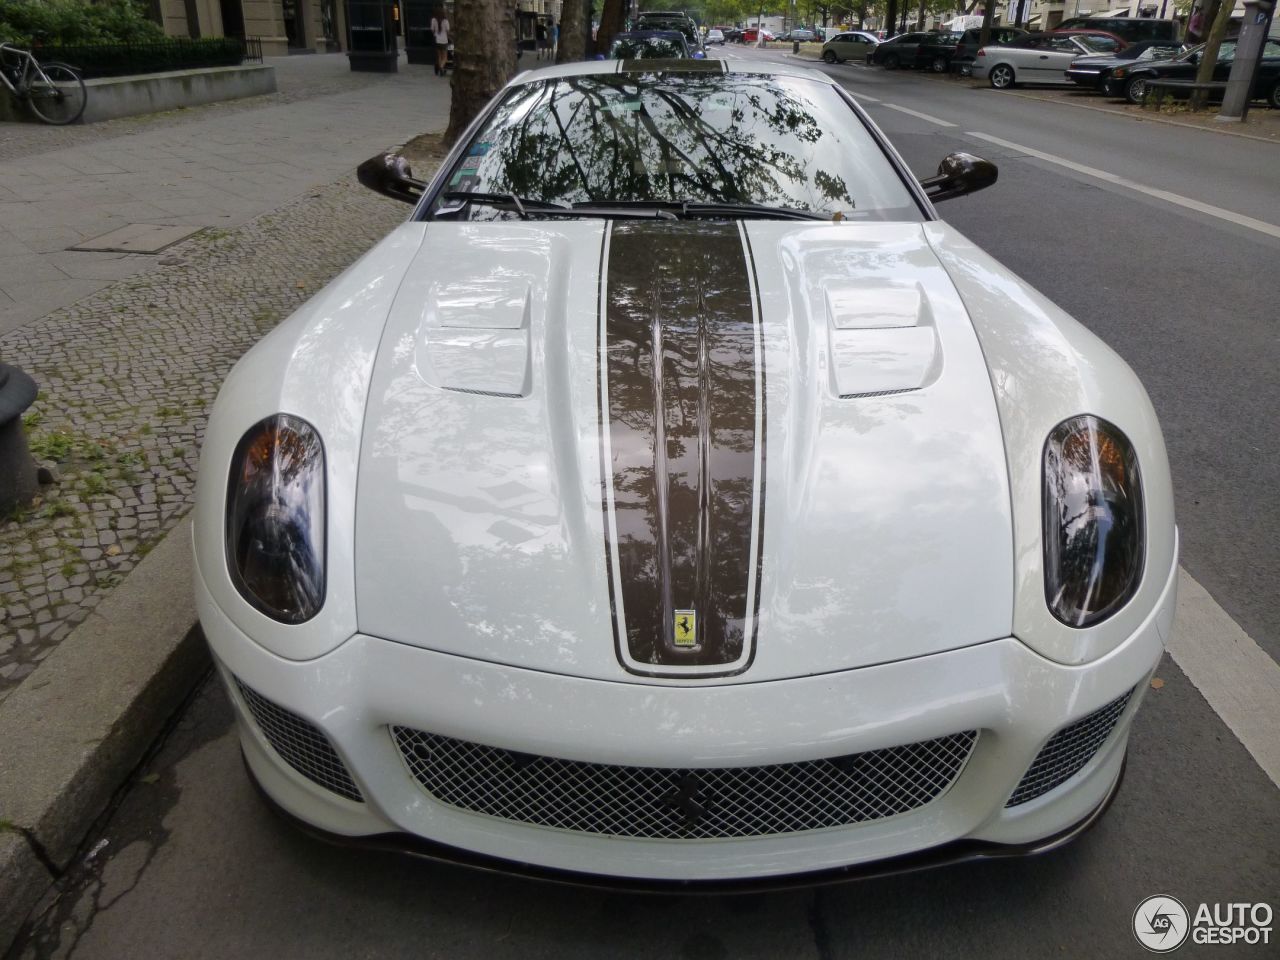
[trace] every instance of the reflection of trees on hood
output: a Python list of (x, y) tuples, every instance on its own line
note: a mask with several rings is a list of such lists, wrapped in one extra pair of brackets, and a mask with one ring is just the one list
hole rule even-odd
[(549, 201), (634, 200), (688, 200), (700, 202), (761, 203), (813, 209), (854, 206), (846, 184), (836, 172), (811, 168), (820, 152), (812, 147), (836, 135), (821, 129), (814, 106), (801, 93), (765, 77), (694, 76), (677, 77), (569, 77), (528, 86), (513, 95), (491, 128), (499, 133), (478, 168), (486, 189)]

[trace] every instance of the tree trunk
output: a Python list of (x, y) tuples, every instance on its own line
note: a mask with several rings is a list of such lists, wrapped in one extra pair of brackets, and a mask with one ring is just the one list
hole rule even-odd
[(604, 0), (595, 46), (595, 52), (607, 54), (611, 46), (614, 35), (622, 31), (628, 5), (626, 0)]
[(516, 39), (514, 5), (504, 0), (468, 0), (455, 5), (452, 25), (456, 69), (452, 78), (450, 119), (445, 138), (446, 144), (452, 144), (514, 73), (516, 64), (515, 51)]
[(886, 16), (882, 27), (888, 37), (896, 32), (896, 24), (898, 9), (898, 0), (886, 0), (887, 5), (886, 10)]
[(559, 44), (557, 52), (557, 63), (563, 63), (583, 60), (586, 56), (586, 39), (589, 34), (589, 18), (586, 13), (586, 4), (581, 0), (564, 0), (561, 9)]
[(983, 20), (979, 40), (979, 49), (990, 43), (995, 4), (990, 0), (984, 1), (984, 9)]
[[(1226, 34), (1235, 5), (1233, 0), (1224, 0), (1220, 5), (1202, 53), (1196, 76), (1196, 83), (1206, 83), (1212, 81), (1221, 44)], [(1208, 90), (1194, 90), (1191, 96), (1191, 109), (1196, 110), (1203, 109), (1208, 98)]]
[(1219, 8), (1219, 0), (1201, 0), (1201, 2), (1193, 5), (1193, 9), (1187, 25), (1186, 42), (1192, 44), (1204, 42), (1216, 18)]

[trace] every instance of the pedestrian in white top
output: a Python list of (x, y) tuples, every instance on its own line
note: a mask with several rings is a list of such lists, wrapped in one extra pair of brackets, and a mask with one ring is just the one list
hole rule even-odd
[(446, 75), (446, 70), (448, 51), (450, 27), (449, 22), (441, 10), (437, 9), (436, 14), (431, 20), (430, 28), (435, 40), (436, 65), (435, 70), (436, 75), (441, 76)]

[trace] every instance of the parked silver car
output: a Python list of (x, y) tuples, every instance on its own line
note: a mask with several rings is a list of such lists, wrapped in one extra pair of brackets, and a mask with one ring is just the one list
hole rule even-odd
[(859, 31), (838, 33), (825, 43), (822, 49), (821, 56), (826, 63), (831, 64), (848, 60), (865, 61), (880, 41), (871, 34)]
[(979, 79), (987, 79), (993, 88), (1005, 89), (1020, 83), (1049, 84), (1070, 84), (1066, 71), (1074, 59), (1081, 56), (1107, 52), (1105, 38), (1042, 33), (1025, 36), (1007, 45), (987, 46), (978, 51), (972, 69), (972, 76)]

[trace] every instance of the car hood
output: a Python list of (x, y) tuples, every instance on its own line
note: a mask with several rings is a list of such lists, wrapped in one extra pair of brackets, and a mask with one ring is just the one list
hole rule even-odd
[(808, 675), (915, 657), (1010, 635), (1014, 578), (1008, 471), (992, 384), (964, 304), (918, 224), (547, 221), (536, 223), (430, 223), (389, 310), (373, 370), (359, 451), (354, 545), (356, 610), (361, 632), (451, 654), (583, 677), (649, 683), (742, 682)]
[(1131, 59), (1127, 59), (1108, 55), (1087, 55), (1078, 57), (1071, 62), (1071, 68), (1083, 68), (1092, 67), (1107, 68), (1135, 62)]

